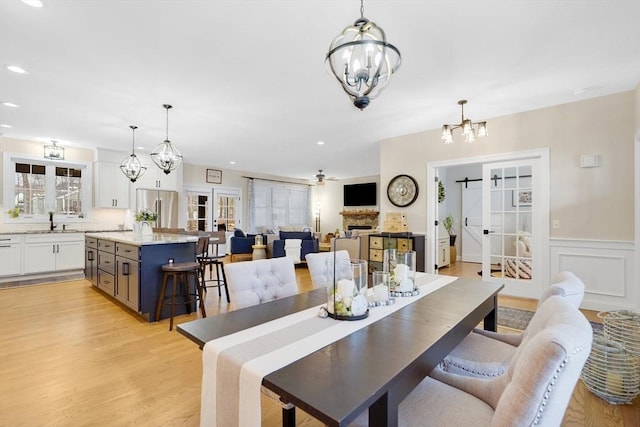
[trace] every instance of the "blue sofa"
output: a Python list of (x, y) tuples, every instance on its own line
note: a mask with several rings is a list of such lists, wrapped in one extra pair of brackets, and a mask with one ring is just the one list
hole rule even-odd
[[(233, 263), (235, 255), (246, 254), (252, 254), (253, 250), (252, 245), (255, 245), (255, 238), (257, 234), (246, 234), (240, 229), (236, 228), (234, 231), (234, 235), (230, 237), (230, 246), (231, 260)], [(266, 236), (262, 234), (264, 244), (266, 244)]]
[(319, 250), (319, 243), (317, 239), (315, 239), (312, 233), (307, 231), (303, 232), (291, 231), (292, 232), (284, 231), (279, 231), (279, 238), (281, 239), (273, 241), (273, 252), (272, 257), (286, 257), (285, 246), (285, 239), (302, 239), (300, 255), (300, 259), (303, 261), (308, 253), (317, 253)]

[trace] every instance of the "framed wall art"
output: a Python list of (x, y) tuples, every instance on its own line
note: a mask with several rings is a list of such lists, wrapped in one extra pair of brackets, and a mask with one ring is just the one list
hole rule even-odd
[(206, 169), (206, 182), (209, 183), (218, 184), (222, 184), (222, 171), (217, 169)]
[(514, 190), (512, 193), (512, 206), (514, 207), (518, 206), (523, 207), (530, 207), (532, 203), (532, 190), (522, 191)]

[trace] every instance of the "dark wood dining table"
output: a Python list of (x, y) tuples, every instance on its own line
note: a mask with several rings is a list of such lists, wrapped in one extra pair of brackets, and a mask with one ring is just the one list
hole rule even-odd
[[(370, 426), (395, 426), (398, 422), (398, 405), (461, 340), (482, 321), (486, 330), (497, 330), (497, 296), (504, 285), (459, 278), (454, 281), (381, 319), (331, 344), (265, 376), (261, 385), (280, 396), (281, 401), (302, 409), (328, 426), (346, 426), (368, 408)], [(278, 300), (178, 325), (178, 331), (202, 347), (207, 342), (326, 302), (326, 289), (321, 289)], [(283, 409), (283, 426), (295, 426), (295, 409)]]

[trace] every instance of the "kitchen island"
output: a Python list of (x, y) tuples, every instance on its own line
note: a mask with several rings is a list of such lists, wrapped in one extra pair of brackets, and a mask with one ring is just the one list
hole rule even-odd
[[(98, 232), (85, 234), (85, 275), (95, 288), (129, 308), (148, 321), (157, 321), (155, 310), (162, 282), (162, 273), (161, 266), (171, 259), (175, 262), (194, 261), (197, 236), (155, 233), (147, 236), (142, 236), (132, 232)], [(187, 313), (186, 306), (176, 305), (176, 314)], [(169, 317), (168, 309), (160, 314), (160, 319)]]

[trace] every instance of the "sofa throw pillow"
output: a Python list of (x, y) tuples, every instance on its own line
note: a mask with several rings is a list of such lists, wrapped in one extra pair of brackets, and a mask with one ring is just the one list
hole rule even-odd
[(244, 232), (241, 229), (237, 228), (234, 231), (234, 237), (246, 237)]
[(280, 240), (291, 239), (312, 240), (313, 238), (311, 232), (307, 232), (287, 231), (280, 231), (279, 236), (280, 236)]

